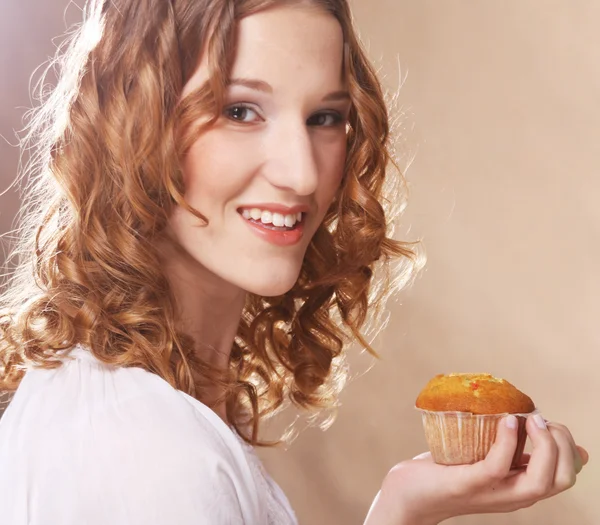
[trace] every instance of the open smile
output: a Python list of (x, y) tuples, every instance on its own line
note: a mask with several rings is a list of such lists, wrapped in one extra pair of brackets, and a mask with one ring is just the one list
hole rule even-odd
[(290, 246), (298, 243), (303, 236), (307, 212), (300, 211), (289, 213), (281, 213), (255, 207), (238, 209), (239, 215), (255, 234), (272, 244), (283, 246)]

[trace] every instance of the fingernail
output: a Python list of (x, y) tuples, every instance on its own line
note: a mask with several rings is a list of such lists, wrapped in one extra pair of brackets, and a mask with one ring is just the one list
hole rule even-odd
[(414, 457), (413, 460), (419, 460), (428, 458), (431, 454), (430, 452), (424, 452)]
[(547, 426), (545, 421), (541, 414), (535, 414), (533, 417), (534, 421), (539, 428), (542, 429), (547, 429)]
[(512, 429), (516, 429), (518, 425), (518, 422), (516, 416), (512, 415), (508, 415), (505, 419), (505, 423), (508, 428)]

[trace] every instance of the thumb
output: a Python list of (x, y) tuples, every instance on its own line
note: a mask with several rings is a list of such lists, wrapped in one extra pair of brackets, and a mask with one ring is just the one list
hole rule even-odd
[(474, 464), (471, 467), (475, 474), (474, 479), (479, 486), (489, 482), (490, 476), (494, 479), (502, 479), (508, 476), (510, 471), (517, 444), (518, 437), (517, 433), (518, 425), (518, 419), (513, 415), (506, 416), (499, 422), (495, 441), (491, 447), (485, 459)]

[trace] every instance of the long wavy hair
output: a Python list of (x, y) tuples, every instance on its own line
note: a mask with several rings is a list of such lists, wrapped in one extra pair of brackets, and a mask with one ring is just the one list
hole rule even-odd
[[(32, 156), (19, 176), (26, 181), (24, 203), (19, 216), (18, 241), (9, 258), (14, 268), (0, 298), (0, 390), (14, 392), (28, 367), (57, 367), (75, 344), (85, 345), (99, 360), (111, 365), (142, 367), (202, 401), (206, 385), (221, 385), (229, 421), (248, 443), (267, 446), (279, 443), (258, 440), (259, 422), (291, 403), (313, 414), (334, 408), (346, 377), (345, 348), (354, 341), (376, 356), (368, 341), (369, 322), (381, 328), (383, 307), (391, 293), (405, 284), (418, 265), (414, 245), (392, 239), (394, 220), (403, 207), (406, 184), (390, 150), (390, 122), (382, 88), (354, 31), (347, 0), (89, 0), (82, 21), (65, 40), (45, 73), (55, 68), (59, 80), (49, 92), (40, 81), (40, 104), (28, 113), (27, 133), (20, 146)], [(344, 72), (353, 104), (347, 128), (347, 156), (342, 186), (309, 246), (297, 281), (290, 291), (276, 298), (248, 295), (230, 357), (230, 369), (221, 372), (198, 358), (194, 341), (178, 328), (175, 300), (161, 266), (156, 245), (175, 206), (183, 206), (202, 220), (206, 219), (185, 202), (180, 162), (196, 139), (219, 118), (233, 57), (237, 20), (278, 4), (311, 4), (333, 14), (342, 26), (345, 44)], [(198, 65), (201, 51), (208, 54), (210, 78), (201, 88), (180, 101), (181, 90)]]

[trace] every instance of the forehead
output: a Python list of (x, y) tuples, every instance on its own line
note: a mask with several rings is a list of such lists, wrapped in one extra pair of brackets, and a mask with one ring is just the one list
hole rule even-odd
[[(250, 78), (264, 81), (271, 85), (275, 91), (288, 92), (292, 89), (313, 90), (334, 90), (342, 88), (344, 83), (342, 76), (343, 72), (344, 50), (343, 32), (341, 26), (335, 17), (321, 9), (309, 5), (273, 7), (245, 17), (238, 22), (236, 30), (236, 38), (237, 42), (231, 74), (231, 78)], [(185, 96), (205, 82), (208, 78), (208, 57), (204, 52), (200, 58), (199, 66), (183, 88), (182, 96)]]
[(237, 48), (232, 71), (232, 77), (254, 77), (267, 81), (276, 87), (278, 82), (293, 82), (325, 84), (329, 87), (336, 87), (341, 84), (344, 47), (342, 29), (336, 18), (323, 10), (312, 7), (285, 6), (273, 8), (248, 16), (239, 22), (237, 30)]

